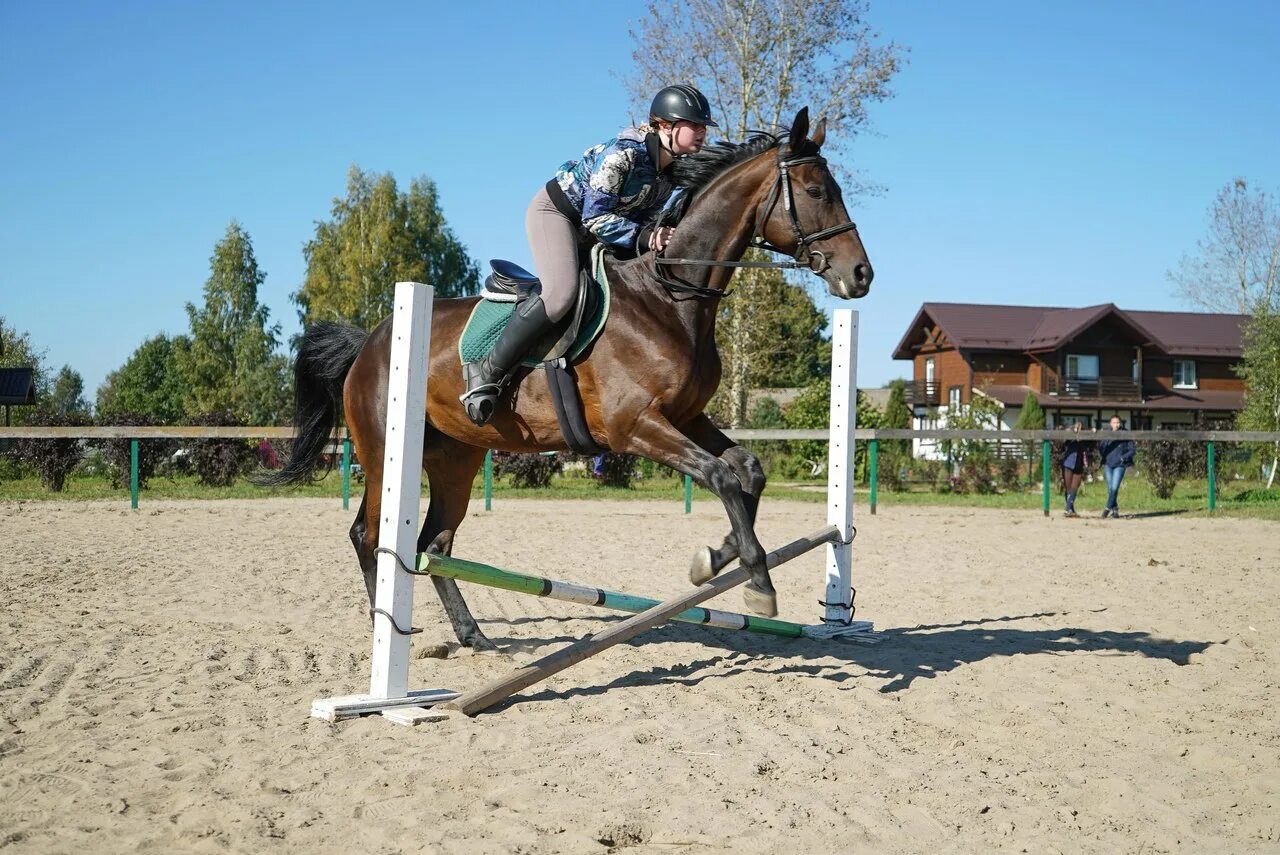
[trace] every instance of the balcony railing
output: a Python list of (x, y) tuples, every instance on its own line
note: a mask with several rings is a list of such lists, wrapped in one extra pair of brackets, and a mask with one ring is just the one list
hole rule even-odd
[(921, 381), (909, 382), (904, 389), (908, 405), (931, 406), (939, 406), (941, 385), (935, 381)]
[(1127, 377), (1069, 378), (1049, 378), (1046, 384), (1048, 394), (1064, 398), (1103, 400), (1141, 400), (1141, 391), (1139, 383)]

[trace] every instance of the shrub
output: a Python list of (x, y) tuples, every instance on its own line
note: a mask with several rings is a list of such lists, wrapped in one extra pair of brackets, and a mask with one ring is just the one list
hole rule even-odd
[[(240, 475), (249, 471), (257, 461), (256, 442), (251, 440), (210, 438), (191, 440), (187, 447), (190, 464), (200, 483), (209, 486), (231, 486)], [(243, 423), (230, 411), (218, 411), (199, 415), (190, 420), (188, 424), (204, 426), (239, 426)]]
[[(113, 488), (119, 488), (128, 481), (131, 465), (131, 438), (110, 438), (94, 440), (94, 446), (99, 449)], [(139, 441), (138, 456), (138, 486), (144, 488), (157, 471), (172, 455), (178, 444), (171, 439), (144, 439)], [(148, 415), (137, 413), (108, 413), (99, 418), (98, 423), (102, 426), (146, 426), (159, 424), (160, 420)]]
[(1000, 458), (997, 465), (997, 480), (1001, 489), (1010, 492), (1016, 492), (1021, 488), (1019, 460), (1015, 456), (1007, 455)]
[(748, 417), (747, 427), (757, 429), (767, 429), (782, 428), (785, 423), (783, 411), (777, 400), (771, 397), (763, 397), (756, 402)]
[[(72, 438), (64, 439), (41, 439), (21, 439), (15, 442), (13, 453), (18, 460), (36, 471), (45, 487), (55, 492), (61, 492), (65, 486), (66, 478), (80, 461), (83, 455), (82, 440)], [(79, 413), (56, 414), (45, 411), (38, 411), (29, 415), (27, 422), (28, 426), (87, 426), (90, 422), (89, 418)]]
[(601, 486), (625, 489), (630, 489), (632, 481), (636, 474), (638, 458), (634, 456), (609, 452), (604, 452), (599, 468), (599, 482)]
[(511, 476), (513, 487), (544, 488), (549, 487), (553, 477), (562, 471), (563, 460), (559, 454), (546, 455), (537, 453), (529, 454), (522, 454), (506, 452), (493, 452), (493, 469), (495, 477)]
[(996, 492), (996, 484), (992, 477), (991, 465), (988, 461), (977, 456), (971, 455), (963, 460), (959, 466), (959, 471), (953, 483), (954, 492), (961, 493), (991, 494)]
[(1142, 445), (1136, 462), (1151, 484), (1156, 495), (1163, 499), (1170, 498), (1179, 479), (1188, 475), (1193, 467), (1197, 445), (1184, 440), (1155, 440)]

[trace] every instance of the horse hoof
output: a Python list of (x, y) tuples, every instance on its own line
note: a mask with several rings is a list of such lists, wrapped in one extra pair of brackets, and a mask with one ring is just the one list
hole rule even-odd
[(778, 614), (776, 594), (768, 594), (749, 588), (744, 588), (744, 601), (748, 610), (763, 617), (774, 617)]
[(691, 582), (696, 586), (700, 586), (711, 580), (715, 574), (712, 561), (712, 552), (710, 547), (704, 546), (695, 552), (692, 563), (689, 576)]
[(474, 653), (498, 652), (500, 648), (484, 635), (472, 635), (463, 643), (465, 647), (469, 647)]

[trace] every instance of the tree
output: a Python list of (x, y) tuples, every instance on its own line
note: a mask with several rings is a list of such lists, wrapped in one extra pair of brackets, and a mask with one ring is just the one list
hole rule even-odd
[(1260, 305), (1272, 312), (1280, 308), (1280, 207), (1275, 198), (1260, 190), (1250, 190), (1246, 179), (1238, 178), (1221, 189), (1209, 211), (1209, 234), (1197, 244), (1197, 254), (1183, 256), (1177, 269), (1167, 273), (1176, 295), (1188, 303), (1212, 311), (1247, 314)]
[[(774, 129), (807, 104), (815, 116), (827, 118), (831, 150), (846, 146), (868, 123), (867, 106), (890, 96), (889, 81), (901, 65), (903, 49), (894, 43), (883, 43), (865, 20), (867, 0), (652, 0), (644, 16), (632, 28), (634, 69), (626, 82), (636, 104), (646, 112), (653, 93), (663, 86), (682, 81), (706, 81), (705, 89), (718, 122), (730, 139), (743, 140), (751, 129)], [(782, 279), (779, 271), (744, 269), (734, 274), (732, 295), (723, 301), (716, 334), (724, 365), (726, 419), (733, 427), (744, 423), (748, 391), (763, 343), (768, 341), (761, 318)], [(764, 260), (765, 254), (755, 249), (747, 254), (748, 260)], [(849, 190), (867, 189), (857, 181)]]
[[(1046, 415), (1034, 392), (1028, 392), (1014, 427), (1018, 430), (1044, 430), (1046, 426)], [(1040, 444), (1033, 440), (1023, 442), (1028, 464), (1028, 479), (1030, 480), (1040, 460)]]
[(346, 198), (334, 198), (330, 221), (316, 223), (315, 237), (303, 248), (308, 268), (302, 288), (291, 297), (299, 307), (299, 320), (305, 326), (317, 320), (343, 320), (370, 330), (391, 312), (395, 281), (417, 281), (433, 285), (437, 298), (475, 294), (479, 287), (479, 269), (449, 228), (440, 209), (435, 184), (425, 176), (412, 180), (408, 193), (400, 193), (391, 174), (364, 173), (355, 164), (349, 169)]
[[(1280, 431), (1280, 313), (1260, 301), (1244, 330), (1244, 351), (1236, 372), (1243, 378), (1246, 386), (1244, 408), (1238, 416), (1237, 422), (1241, 430), (1266, 431)], [(1271, 463), (1267, 486), (1269, 490), (1275, 484), (1277, 465), (1280, 461), (1280, 441), (1271, 444)]]
[[(19, 332), (8, 325), (4, 316), (0, 315), (0, 368), (29, 367), (33, 369), (34, 380), (37, 397), (46, 393), (50, 388), (49, 372), (45, 362), (47, 350), (36, 348), (27, 332)], [(12, 408), (11, 421), (16, 426), (28, 424), (29, 407)]]
[[(831, 425), (831, 382), (829, 376), (815, 381), (801, 391), (787, 408), (784, 414), (785, 427), (789, 429), (825, 429)], [(829, 455), (828, 442), (814, 440), (802, 440), (793, 444), (793, 453), (810, 464), (811, 471), (815, 474), (825, 468)], [(881, 425), (882, 414), (859, 389), (856, 396), (856, 427), (861, 428), (875, 428)], [(858, 481), (865, 483), (869, 475), (865, 447), (855, 444), (854, 474)]]
[(64, 365), (55, 377), (49, 394), (41, 405), (54, 415), (65, 416), (73, 414), (88, 415), (89, 405), (84, 396), (84, 382), (82, 376), (68, 365)]
[(176, 351), (178, 365), (189, 392), (184, 404), (188, 414), (230, 410), (247, 423), (268, 424), (277, 420), (288, 410), (282, 410), (279, 403), (285, 399), (288, 379), (284, 360), (272, 358), (279, 341), (280, 324), (268, 326), (269, 310), (258, 302), (257, 293), (266, 275), (259, 270), (249, 234), (233, 220), (210, 260), (211, 274), (204, 288), (204, 304), (200, 308), (189, 302), (186, 307), (191, 329), (190, 347)]
[[(911, 440), (884, 440), (879, 443), (879, 469), (881, 478), (889, 489), (898, 490), (902, 485), (902, 473), (909, 465), (911, 453)], [(886, 429), (909, 429), (912, 425), (912, 411), (906, 402), (905, 381), (897, 378), (889, 384), (890, 394), (879, 426)]]
[(185, 336), (176, 336), (171, 339), (162, 333), (144, 341), (120, 368), (108, 374), (106, 381), (98, 390), (96, 410), (100, 416), (124, 413), (133, 413), (149, 417), (154, 423), (172, 425), (180, 422), (186, 410), (187, 385), (183, 379), (180, 366), (181, 354), (190, 348), (191, 340)]

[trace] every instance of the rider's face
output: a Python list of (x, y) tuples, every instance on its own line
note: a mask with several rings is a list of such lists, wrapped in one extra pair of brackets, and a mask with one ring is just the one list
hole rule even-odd
[(695, 153), (701, 150), (705, 142), (706, 136), (706, 126), (682, 120), (671, 125), (670, 138), (670, 147), (673, 154), (679, 155)]

